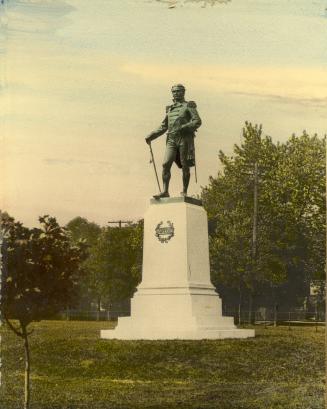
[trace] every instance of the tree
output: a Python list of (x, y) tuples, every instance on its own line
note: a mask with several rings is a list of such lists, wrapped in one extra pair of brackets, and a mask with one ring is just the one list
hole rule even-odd
[(310, 137), (305, 133), (299, 138), (294, 136), (285, 144), (274, 144), (269, 136), (262, 136), (262, 127), (245, 122), (242, 145), (234, 147), (234, 155), (229, 157), (222, 152), (218, 155), (224, 169), (215, 178), (211, 177), (208, 186), (202, 189), (202, 199), (207, 210), (211, 227), (210, 248), (213, 279), (216, 285), (237, 289), (239, 293), (239, 309), (243, 290), (248, 294), (250, 310), (253, 296), (258, 289), (269, 288), (276, 294), (276, 290), (294, 274), (302, 280), (304, 275), (308, 276), (321, 275), (324, 261), (325, 226), (324, 221), (325, 141), (316, 136)]
[(294, 135), (281, 147), (281, 153), (278, 165), (274, 177), (269, 179), (265, 192), (265, 199), (271, 206), (270, 216), (279, 225), (278, 234), (279, 245), (282, 249), (287, 267), (289, 287), (296, 285), (303, 292), (309, 287), (312, 280), (322, 279), (326, 276), (324, 271), (326, 250), (325, 219), (326, 209), (325, 194), (326, 172), (325, 166), (326, 156), (326, 138), (320, 138), (316, 135), (310, 137), (305, 131), (298, 137)]
[(117, 227), (108, 227), (104, 229), (100, 237), (93, 256), (97, 261), (95, 272), (102, 280), (104, 292), (108, 303), (119, 301), (132, 297), (137, 285), (141, 279), (142, 257), (143, 220), (135, 224), (130, 224), (121, 228)]
[(3, 217), (1, 221), (1, 227), (4, 237), (3, 251), (5, 271), (3, 277), (1, 312), (4, 319), (9, 327), (15, 334), (23, 339), (25, 352), (25, 388), (24, 409), (29, 408), (30, 396), (30, 363), (29, 336), (32, 332), (29, 328), (31, 323), (48, 317), (61, 310), (74, 295), (79, 271), (79, 266), (86, 256), (84, 243), (72, 244), (65, 228), (59, 226), (55, 218), (45, 216), (39, 218), (41, 228), (28, 229), (10, 217)]
[(210, 185), (202, 190), (202, 197), (210, 219), (215, 221), (215, 229), (210, 240), (211, 260), (215, 283), (219, 286), (219, 283), (237, 290), (239, 295), (238, 309), (240, 322), (241, 316), (241, 306), (244, 293), (248, 294), (250, 315), (252, 307), (252, 299), (259, 286), (266, 280), (271, 280), (273, 275), (279, 272), (277, 280), (282, 280), (284, 271), (283, 267), (276, 257), (275, 251), (271, 248), (273, 244), (266, 235), (269, 230), (262, 220), (263, 215), (262, 206), (261, 187), (265, 180), (275, 167), (279, 149), (272, 142), (271, 137), (262, 137), (262, 127), (246, 122), (243, 131), (243, 142), (241, 146), (234, 145), (235, 156), (229, 157), (220, 151), (219, 158), (223, 166), (223, 171), (218, 173), (217, 178), (210, 178)]
[(292, 242), (293, 246), (285, 246), (287, 251), (289, 264), (302, 271), (307, 279), (320, 279), (324, 277), (325, 255), (325, 223), (326, 206), (325, 195), (326, 171), (325, 167), (326, 155), (326, 138), (319, 139), (317, 135), (311, 137), (305, 131), (299, 138), (294, 135), (283, 145), (278, 166), (273, 178), (270, 179), (265, 192), (265, 200), (270, 203), (272, 217), (283, 223), (284, 228), (281, 232), (281, 239), (286, 243)]
[(82, 218), (78, 217), (68, 223), (67, 227), (71, 232), (73, 240), (84, 239), (88, 246), (88, 258), (84, 261), (83, 266), (85, 273), (80, 283), (82, 294), (88, 294), (92, 299), (96, 301), (98, 310), (98, 318), (102, 304), (108, 304), (130, 298), (133, 294), (137, 285), (141, 278), (142, 256), (143, 221), (134, 224), (130, 223), (122, 227), (109, 227), (103, 228)]
[(73, 219), (68, 223), (66, 227), (70, 231), (72, 239), (76, 242), (80, 240), (85, 240), (88, 246), (92, 246), (96, 245), (99, 236), (101, 232), (101, 227), (97, 224), (93, 222), (89, 222), (86, 218), (83, 218), (78, 216)]
[(76, 243), (81, 240), (83, 240), (87, 246), (87, 250), (88, 256), (81, 266), (84, 271), (83, 277), (79, 282), (79, 293), (81, 298), (85, 298), (88, 300), (96, 300), (98, 309), (98, 320), (101, 306), (101, 301), (105, 293), (105, 289), (102, 271), (97, 267), (98, 259), (95, 255), (98, 243), (102, 230), (100, 226), (93, 222), (89, 222), (86, 218), (76, 217), (67, 224), (67, 228), (71, 235), (72, 240)]

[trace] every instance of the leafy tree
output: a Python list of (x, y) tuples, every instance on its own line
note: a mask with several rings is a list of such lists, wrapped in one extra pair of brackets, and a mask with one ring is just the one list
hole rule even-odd
[(96, 300), (97, 302), (99, 313), (101, 306), (101, 301), (105, 294), (105, 285), (102, 272), (98, 267), (97, 269), (98, 258), (95, 256), (96, 248), (100, 236), (102, 231), (101, 227), (95, 223), (89, 222), (86, 218), (76, 217), (67, 224), (67, 229), (70, 231), (72, 240), (77, 243), (80, 240), (84, 240), (88, 248), (88, 258), (83, 262), (82, 267), (84, 271), (83, 277), (79, 282), (79, 288), (80, 296), (88, 300)]
[(9, 327), (15, 334), (23, 339), (25, 352), (25, 389), (24, 408), (28, 409), (30, 400), (30, 364), (29, 335), (33, 332), (28, 328), (32, 322), (46, 318), (62, 309), (73, 296), (75, 291), (75, 284), (78, 278), (80, 262), (85, 258), (85, 245), (81, 242), (75, 245), (72, 244), (65, 228), (59, 226), (55, 218), (45, 216), (39, 218), (41, 228), (28, 229), (10, 217), (2, 217), (1, 228), (4, 235), (4, 243), (3, 248), (5, 272), (3, 276), (1, 311), (3, 317)]
[(212, 269), (214, 273), (213, 280), (219, 287), (219, 283), (237, 290), (239, 294), (239, 322), (240, 320), (242, 299), (245, 292), (249, 297), (249, 303), (251, 307), (253, 297), (259, 285), (279, 272), (278, 277), (273, 278), (279, 281), (283, 279), (283, 268), (276, 258), (276, 254), (271, 247), (272, 243), (267, 236), (267, 226), (263, 223), (262, 202), (261, 196), (258, 191), (264, 180), (275, 167), (278, 148), (272, 142), (271, 137), (262, 137), (262, 127), (247, 122), (243, 130), (243, 142), (241, 146), (235, 145), (234, 150), (235, 156), (229, 157), (222, 152), (219, 153), (219, 158), (223, 166), (223, 171), (218, 173), (217, 178), (210, 178), (210, 185), (203, 189), (202, 197), (210, 219), (215, 221), (215, 231), (210, 240)]
[(279, 164), (274, 177), (269, 179), (265, 190), (266, 200), (270, 205), (270, 215), (278, 226), (278, 242), (283, 251), (288, 273), (288, 289), (296, 285), (303, 294), (305, 288), (309, 287), (311, 281), (325, 278), (325, 252), (326, 248), (325, 221), (326, 208), (325, 201), (325, 193), (326, 173), (325, 169), (326, 147), (326, 140), (315, 135), (311, 137), (304, 131), (302, 135), (298, 137), (294, 135), (282, 146)]
[(66, 227), (71, 233), (72, 238), (76, 243), (80, 240), (85, 240), (88, 245), (93, 247), (96, 243), (101, 232), (101, 227), (97, 224), (89, 221), (85, 218), (80, 217), (76, 217), (69, 222)]
[(143, 220), (137, 223), (125, 226), (120, 228), (108, 227), (104, 229), (100, 237), (93, 256), (97, 261), (95, 272), (102, 275), (104, 290), (108, 303), (119, 301), (132, 297), (137, 285), (140, 281), (141, 277), (142, 259)]
[(325, 216), (326, 210), (325, 193), (326, 171), (325, 167), (326, 153), (326, 138), (321, 139), (316, 135), (310, 137), (305, 131), (299, 138), (294, 135), (281, 147), (282, 153), (280, 157), (278, 167), (273, 177), (269, 181), (265, 190), (265, 200), (270, 203), (271, 215), (284, 225), (279, 234), (287, 252), (289, 265), (304, 273), (305, 280), (314, 279), (320, 279), (324, 277), (325, 255)]
[(244, 290), (248, 295), (250, 308), (252, 298), (259, 289), (270, 288), (273, 293), (286, 281), (296, 277), (303, 282), (311, 277), (321, 276), (323, 271), (325, 244), (325, 187), (325, 140), (315, 136), (311, 137), (305, 133), (299, 138), (293, 136), (284, 144), (274, 144), (269, 136), (262, 136), (262, 127), (246, 122), (243, 131), (243, 143), (239, 146), (235, 145), (233, 156), (229, 157), (222, 152), (218, 153), (223, 169), (215, 178), (211, 177), (208, 186), (202, 189), (202, 199), (207, 210), (211, 227), (210, 245), (213, 280), (218, 287), (222, 285), (239, 290), (240, 305)]
[(132, 296), (141, 277), (142, 257), (143, 221), (118, 228), (111, 227), (103, 228), (82, 218), (78, 217), (69, 222), (67, 226), (70, 231), (74, 240), (80, 239), (84, 239), (88, 246), (88, 257), (83, 264), (83, 268), (85, 273), (80, 283), (82, 294), (88, 294), (91, 299), (97, 302), (99, 316), (101, 305), (123, 300)]

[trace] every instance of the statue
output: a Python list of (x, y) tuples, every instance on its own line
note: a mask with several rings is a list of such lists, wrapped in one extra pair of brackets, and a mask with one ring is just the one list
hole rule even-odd
[(180, 84), (172, 86), (173, 104), (166, 107), (166, 115), (159, 128), (149, 134), (146, 138), (146, 142), (151, 146), (151, 141), (162, 135), (167, 131), (166, 150), (163, 165), (162, 177), (163, 183), (163, 192), (153, 196), (156, 199), (169, 197), (169, 183), (171, 176), (171, 167), (174, 161), (182, 170), (183, 178), (183, 190), (181, 193), (182, 196), (186, 196), (190, 178), (190, 167), (195, 166), (195, 154), (194, 141), (195, 133), (201, 124), (201, 120), (197, 111), (195, 102), (191, 101), (185, 101), (185, 87)]

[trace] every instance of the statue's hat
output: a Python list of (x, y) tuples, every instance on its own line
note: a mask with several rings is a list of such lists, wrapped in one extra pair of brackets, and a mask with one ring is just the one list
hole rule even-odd
[(176, 84), (172, 86), (172, 89), (176, 88), (180, 88), (184, 90), (185, 92), (185, 88), (184, 85), (180, 84)]

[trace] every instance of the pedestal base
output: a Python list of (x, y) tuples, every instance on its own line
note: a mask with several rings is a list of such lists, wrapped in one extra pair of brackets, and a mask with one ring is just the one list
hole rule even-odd
[(101, 338), (131, 340), (144, 339), (153, 340), (176, 339), (188, 339), (192, 340), (207, 339), (242, 338), (254, 337), (254, 330), (238, 329), (234, 326), (233, 317), (226, 317), (222, 316), (221, 300), (210, 281), (209, 255), (207, 223), (207, 216), (200, 201), (188, 197), (164, 199), (153, 201), (145, 216), (143, 266), (142, 282), (131, 301), (131, 317), (119, 317), (117, 328), (113, 330), (101, 330)]
[(120, 317), (115, 330), (101, 330), (101, 338), (110, 339), (138, 340), (143, 339), (153, 340), (176, 339), (187, 339), (191, 340), (208, 339), (241, 338), (254, 337), (254, 330), (238, 329), (234, 325), (232, 317), (223, 317), (221, 311), (221, 300), (212, 286), (200, 286), (195, 287), (173, 288), (147, 288), (141, 287), (131, 301), (132, 317)]
[(136, 330), (124, 332), (120, 329), (114, 330), (101, 330), (101, 338), (106, 339), (135, 340), (172, 340), (176, 339), (183, 340), (192, 340), (215, 339), (247, 338), (254, 337), (254, 330), (248, 329), (236, 329), (230, 329), (212, 330), (208, 329), (189, 331), (179, 331), (176, 329), (172, 331), (166, 331), (162, 332), (149, 330)]

